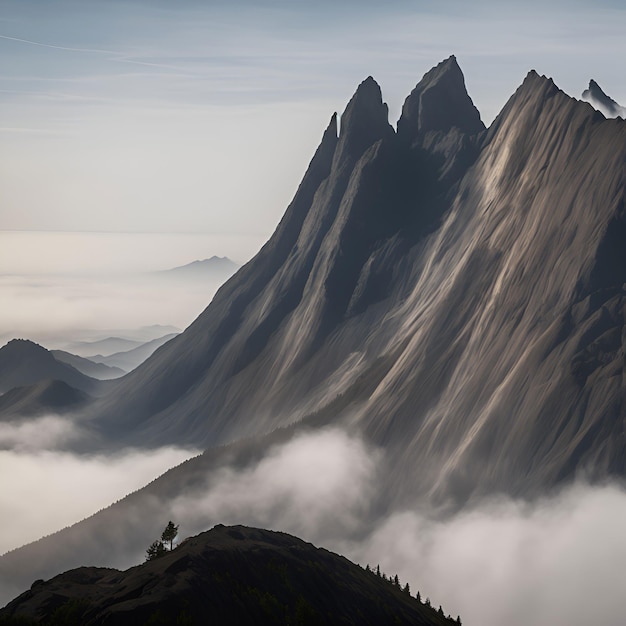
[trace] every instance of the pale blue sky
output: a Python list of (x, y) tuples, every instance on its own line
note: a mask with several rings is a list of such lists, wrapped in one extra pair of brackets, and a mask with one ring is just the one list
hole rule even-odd
[(360, 81), (371, 73), (381, 85), (394, 124), (406, 95), (428, 69), (451, 54), (457, 54), (470, 94), (488, 124), (531, 69), (550, 76), (569, 94), (578, 97), (593, 76), (614, 99), (626, 103), (623, 63), (626, 52), (626, 10), (621, 2), (529, 2), (522, 6), (491, 2), (397, 1), (386, 3), (364, 1), (185, 2), (0, 0), (0, 229), (219, 232), (269, 235), (294, 192), (332, 112), (343, 108)]

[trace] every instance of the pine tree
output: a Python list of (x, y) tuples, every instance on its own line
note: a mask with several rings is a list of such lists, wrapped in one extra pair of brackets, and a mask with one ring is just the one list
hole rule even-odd
[(167, 551), (165, 546), (161, 540), (155, 540), (149, 547), (146, 551), (146, 561), (150, 561), (154, 559), (158, 558), (164, 555)]
[(161, 536), (161, 541), (165, 543), (169, 542), (169, 549), (172, 550), (173, 548), (173, 542), (178, 534), (178, 530), (179, 526), (174, 524), (171, 520), (168, 523)]
[(407, 594), (410, 595), (410, 590), (409, 583), (407, 582), (404, 587), (403, 591)]
[(378, 564), (376, 570), (376, 574), (378, 577), (382, 577), (381, 576), (380, 566)]
[(397, 574), (394, 576), (393, 583), (396, 587), (400, 587), (400, 583), (398, 575)]
[(421, 603), (421, 595), (419, 589), (416, 594), (416, 600)]

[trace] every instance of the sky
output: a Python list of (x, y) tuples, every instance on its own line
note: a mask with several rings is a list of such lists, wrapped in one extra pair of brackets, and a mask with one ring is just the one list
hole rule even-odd
[[(551, 77), (568, 93), (578, 98), (592, 76), (617, 102), (626, 102), (626, 90), (621, 65), (626, 53), (626, 9), (622, 2), (528, 2), (521, 6), (505, 3), (416, 0), (320, 2), (280, 1), (202, 2), (195, 0), (176, 2), (131, 0), (85, 1), (1, 0), (0, 13), (0, 230), (192, 233), (246, 239), (232, 254), (244, 262), (272, 232), (293, 195), (333, 111), (341, 112), (360, 81), (371, 74), (380, 82), (394, 125), (405, 97), (428, 69), (454, 53), (465, 73), (468, 90), (488, 125), (531, 68)], [(9, 261), (7, 254), (0, 258), (0, 273)]]

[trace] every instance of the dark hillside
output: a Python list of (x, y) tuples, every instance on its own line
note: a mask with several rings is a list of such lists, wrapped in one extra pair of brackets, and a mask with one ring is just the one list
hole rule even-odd
[(421, 626), (444, 626), (456, 623), (429, 606), (423, 604), (389, 580), (365, 570), (342, 557), (286, 534), (240, 526), (227, 527), (219, 525), (209, 531), (185, 540), (177, 548), (161, 557), (123, 572), (114, 569), (84, 567), (66, 572), (47, 581), (36, 581), (29, 590), (0, 610), (0, 624), (64, 624), (133, 626), (137, 624), (202, 624), (213, 623), (236, 626), (331, 624), (380, 626), (398, 624)]

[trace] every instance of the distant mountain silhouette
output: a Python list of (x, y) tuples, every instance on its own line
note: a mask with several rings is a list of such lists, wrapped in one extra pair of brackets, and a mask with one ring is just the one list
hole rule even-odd
[(13, 339), (0, 349), (0, 394), (13, 388), (35, 385), (44, 381), (55, 380), (62, 381), (74, 388), (89, 394), (96, 393), (100, 385), (98, 381), (83, 374), (68, 364), (57, 361), (51, 353), (41, 346), (31, 341), (22, 339)]
[(620, 105), (603, 91), (596, 81), (590, 80), (588, 89), (582, 93), (582, 99), (590, 103), (607, 117), (611, 118), (620, 117), (626, 119), (626, 108)]
[(338, 555), (286, 534), (241, 526), (219, 526), (186, 540), (166, 555), (123, 572), (106, 568), (82, 567), (59, 575), (47, 581), (36, 581), (30, 589), (0, 610), (0, 623), (23, 625), (72, 615), (73, 623), (84, 625), (111, 624), (118, 626), (154, 623), (173, 624), (218, 624), (234, 626), (284, 624), (345, 624), (381, 626), (387, 624), (400, 624), (428, 626), (449, 626), (457, 623), (371, 571), (367, 571)]
[(56, 414), (71, 411), (75, 411), (85, 406), (92, 398), (87, 394), (59, 380), (46, 380), (33, 385), (13, 388), (0, 396), (0, 420), (5, 420), (13, 416), (35, 416), (46, 413), (52, 412)]
[(213, 256), (208, 259), (198, 260), (188, 264), (159, 272), (157, 273), (163, 276), (175, 279), (199, 279), (204, 277), (226, 279), (236, 272), (240, 266), (228, 258), (224, 257)]
[(85, 358), (91, 362), (120, 370), (124, 372), (128, 372), (134, 369), (138, 366), (154, 353), (154, 351), (168, 341), (175, 337), (179, 333), (172, 333), (162, 337), (143, 343), (132, 349), (125, 351), (118, 352), (105, 356), (97, 354)]
[(101, 356), (108, 356), (115, 353), (128, 351), (143, 345), (145, 341), (112, 336), (101, 339), (86, 341), (78, 341), (67, 345), (65, 350), (84, 358), (89, 358), (94, 355)]
[(62, 350), (50, 350), (56, 360), (69, 365), (86, 375), (99, 380), (109, 380), (117, 378), (124, 375), (128, 371), (119, 368), (95, 362), (86, 358), (78, 356)]

